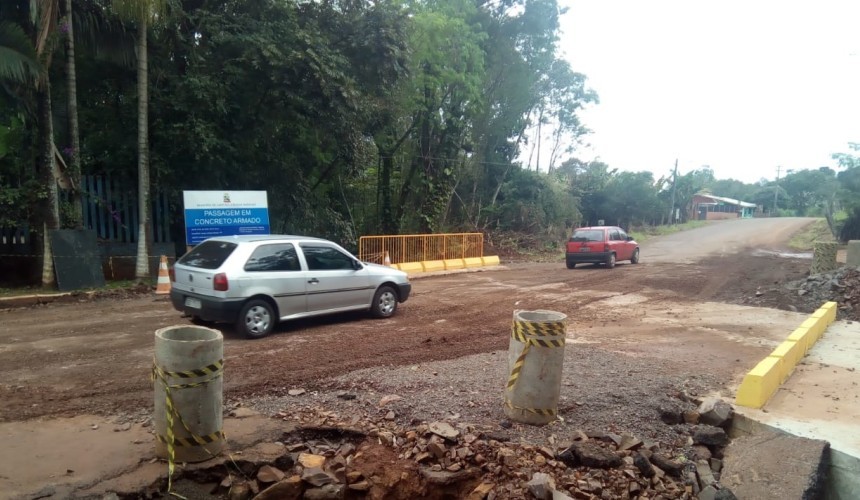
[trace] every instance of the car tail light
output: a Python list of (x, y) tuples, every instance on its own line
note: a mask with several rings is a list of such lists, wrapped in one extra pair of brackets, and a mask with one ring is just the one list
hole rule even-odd
[(171, 283), (173, 283), (176, 281), (175, 276), (175, 269), (172, 267), (171, 266), (168, 270), (169, 278)]
[(608, 252), (610, 251), (610, 247), (608, 243), (605, 243), (604, 246), (604, 252)]
[(214, 290), (219, 291), (228, 291), (229, 287), (228, 279), (225, 273), (219, 273), (214, 276), (213, 282), (213, 286)]

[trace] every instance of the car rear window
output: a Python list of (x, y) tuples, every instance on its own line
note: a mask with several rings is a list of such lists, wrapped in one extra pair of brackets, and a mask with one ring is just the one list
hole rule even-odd
[(237, 246), (236, 243), (220, 241), (205, 241), (195, 247), (178, 261), (179, 264), (206, 269), (218, 269), (234, 250)]
[(602, 230), (576, 230), (570, 239), (570, 241), (575, 242), (598, 242), (603, 241), (604, 233)]

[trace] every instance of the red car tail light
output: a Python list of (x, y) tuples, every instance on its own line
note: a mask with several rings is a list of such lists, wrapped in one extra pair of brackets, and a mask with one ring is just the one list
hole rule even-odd
[(228, 291), (229, 287), (228, 279), (225, 273), (219, 273), (214, 276), (213, 281), (213, 286), (214, 290), (219, 291)]
[(171, 266), (168, 270), (169, 278), (171, 283), (175, 283), (176, 279), (175, 278), (175, 269), (172, 267)]
[(607, 243), (605, 243), (604, 246), (604, 252), (609, 252), (610, 250), (610, 245)]

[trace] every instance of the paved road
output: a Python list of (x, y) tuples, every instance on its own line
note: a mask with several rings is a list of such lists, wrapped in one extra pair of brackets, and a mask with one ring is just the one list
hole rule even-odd
[(646, 242), (642, 246), (643, 261), (656, 262), (693, 262), (712, 255), (721, 256), (742, 252), (749, 249), (783, 247), (792, 234), (815, 221), (815, 218), (763, 218), (759, 219), (744, 219), (715, 222), (703, 227), (662, 237)]

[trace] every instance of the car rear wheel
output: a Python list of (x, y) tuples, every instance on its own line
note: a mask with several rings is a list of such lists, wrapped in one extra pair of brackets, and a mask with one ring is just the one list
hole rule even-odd
[(575, 262), (571, 262), (567, 261), (566, 264), (567, 269), (574, 269), (576, 265), (576, 263)]
[(396, 293), (392, 287), (387, 285), (383, 285), (375, 293), (371, 307), (371, 314), (377, 318), (387, 318), (393, 315), (396, 311), (398, 302)]
[(275, 322), (275, 315), (272, 307), (267, 301), (256, 299), (248, 301), (242, 309), (239, 316), (236, 326), (238, 332), (249, 338), (261, 338), (269, 334), (273, 329)]
[(630, 261), (633, 265), (639, 263), (640, 256), (640, 252), (638, 248), (637, 247), (634, 251)]
[(616, 257), (615, 253), (611, 253), (606, 262), (606, 266), (609, 270), (610, 269), (614, 268), (616, 264)]

